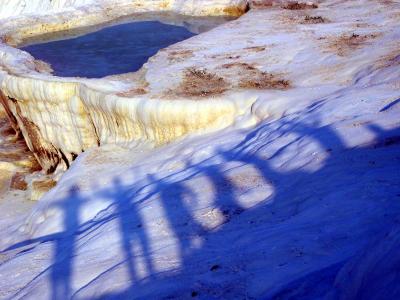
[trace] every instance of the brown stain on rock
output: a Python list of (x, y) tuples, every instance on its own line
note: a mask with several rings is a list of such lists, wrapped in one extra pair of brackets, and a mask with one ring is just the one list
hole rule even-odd
[(306, 15), (301, 23), (304, 24), (319, 24), (326, 23), (326, 19), (321, 16), (311, 16), (307, 15), (307, 17)]
[(189, 97), (203, 97), (217, 95), (224, 93), (228, 89), (229, 85), (225, 79), (205, 69), (187, 68), (182, 81), (175, 92), (178, 96)]
[(9, 100), (7, 96), (6, 97), (0, 89), (0, 103), (3, 107), (6, 113), (6, 115), (9, 121), (11, 126), (15, 132), (17, 136), (20, 136), (20, 129), (16, 118), (11, 111), (8, 101)]
[(223, 10), (224, 14), (228, 15), (229, 16), (238, 17), (246, 13), (249, 9), (249, 5), (247, 4), (244, 6), (229, 6), (224, 8)]
[(253, 65), (246, 63), (241, 62), (239, 63), (235, 63), (225, 64), (221, 66), (223, 69), (227, 69), (232, 70), (232, 73), (239, 78), (238, 88), (247, 89), (277, 89), (284, 90), (290, 88), (291, 85), (289, 81), (282, 78), (276, 74), (273, 74), (266, 72), (260, 70)]
[(271, 89), (284, 90), (291, 87), (290, 81), (283, 78), (278, 74), (274, 74), (259, 70), (258, 68), (251, 64), (243, 62), (224, 63), (212, 72), (206, 69), (202, 69), (190, 68), (186, 69), (181, 83), (175, 91), (170, 90), (166, 96), (175, 95), (182, 97), (208, 97), (222, 94), (229, 89)]
[(288, 3), (283, 5), (282, 6), (283, 9), (292, 10), (301, 10), (310, 9), (314, 9), (318, 8), (318, 5), (314, 3), (292, 1)]
[(27, 170), (27, 172), (33, 172), (41, 170), (41, 168), (31, 151), (30, 151), (21, 135), (16, 135), (14, 129), (11, 128), (9, 121), (4, 115), (0, 117), (0, 134), (3, 140), (0, 146), (0, 161), (8, 162)]
[(24, 191), (27, 190), (28, 186), (27, 181), (26, 183), (25, 178), (26, 174), (21, 172), (16, 172), (18, 173), (15, 173), (11, 180), (11, 184), (10, 187), (15, 190), (20, 190)]
[(269, 8), (273, 6), (274, 5), (274, 1), (272, 0), (253, 0), (250, 5), (252, 9), (253, 8), (258, 9)]
[(264, 46), (253, 46), (244, 48), (246, 50), (250, 52), (261, 52), (266, 50), (266, 47)]
[(354, 33), (350, 35), (342, 35), (336, 38), (335, 37), (331, 43), (330, 42), (329, 48), (340, 56), (345, 56), (349, 54), (354, 50), (356, 50), (363, 47), (366, 43), (378, 37), (378, 34), (373, 34), (361, 35)]
[(37, 60), (37, 59), (34, 61), (35, 69), (38, 73), (43, 73), (50, 74), (54, 72), (54, 71), (49, 63), (45, 62), (41, 60)]
[(237, 63), (233, 63), (223, 64), (222, 67), (223, 68), (227, 69), (238, 68), (246, 70), (257, 70), (254, 66), (247, 63), (239, 62), (235, 62)]
[(51, 144), (45, 141), (42, 135), (38, 126), (22, 115), (21, 110), (18, 104), (17, 100), (9, 98), (13, 101), (16, 108), (17, 116), (20, 126), (23, 126), (23, 132), (25, 131), (26, 136), (24, 136), (30, 149), (33, 153), (41, 166), (47, 173), (52, 173), (56, 168), (62, 160), (62, 156), (56, 148)]
[(194, 56), (193, 51), (194, 50), (190, 50), (186, 49), (188, 50), (176, 50), (169, 52), (168, 53), (168, 60), (174, 62), (182, 61), (186, 59), (190, 58)]
[(130, 97), (144, 95), (148, 93), (148, 92), (145, 88), (141, 87), (137, 88), (136, 88), (126, 91), (117, 93), (117, 96), (126, 97)]
[(257, 76), (247, 79), (243, 80), (239, 85), (240, 88), (251, 89), (277, 89), (284, 90), (289, 88), (291, 83), (287, 80), (281, 79), (277, 77), (276, 76), (276, 75), (265, 72), (260, 72)]
[(34, 181), (32, 184), (33, 189), (37, 191), (43, 191), (45, 192), (56, 186), (57, 182), (52, 179), (46, 179), (48, 180), (38, 181)]

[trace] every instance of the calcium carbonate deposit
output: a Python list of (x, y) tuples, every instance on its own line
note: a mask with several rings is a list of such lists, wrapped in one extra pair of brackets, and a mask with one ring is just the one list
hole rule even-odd
[[(0, 7), (0, 299), (389, 299), (400, 299), (400, 72), (400, 2), (376, 0), (339, 1), (235, 0), (73, 0), (4, 0)], [(118, 30), (130, 24), (150, 24), (142, 32)]]

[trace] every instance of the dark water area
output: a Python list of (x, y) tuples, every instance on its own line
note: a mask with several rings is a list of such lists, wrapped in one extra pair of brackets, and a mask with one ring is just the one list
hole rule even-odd
[(56, 76), (69, 77), (76, 77), (99, 78), (106, 76), (131, 72), (139, 70), (150, 57), (156, 54), (159, 50), (181, 41), (189, 38), (195, 35), (184, 27), (164, 24), (157, 21), (144, 21), (117, 25), (78, 37), (62, 40), (47, 42), (20, 48), (28, 52), (37, 59), (42, 60), (50, 64)]

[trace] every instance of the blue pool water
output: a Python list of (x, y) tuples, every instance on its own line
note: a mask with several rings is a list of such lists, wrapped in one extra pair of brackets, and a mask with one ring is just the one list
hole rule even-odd
[(105, 76), (119, 74), (136, 71), (141, 68), (144, 63), (159, 50), (173, 44), (191, 37), (195, 34), (180, 26), (169, 25), (156, 21), (147, 21), (143, 22), (137, 22), (112, 26), (101, 30), (78, 37), (62, 40), (49, 42), (23, 47), (21, 49), (28, 52), (36, 58), (51, 64), (55, 76), (74, 77), (100, 78)]

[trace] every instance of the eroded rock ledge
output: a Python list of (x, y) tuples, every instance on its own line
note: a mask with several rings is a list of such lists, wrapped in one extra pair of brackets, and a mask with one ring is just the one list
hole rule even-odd
[[(183, 99), (176, 97), (170, 99), (150, 93), (131, 93), (139, 89), (145, 79), (132, 75), (104, 79), (98, 80), (90, 80), (78, 78), (58, 78), (49, 74), (42, 64), (29, 55), (10, 46), (37, 35), (88, 26), (94, 26), (133, 14), (141, 18), (143, 14), (159, 12), (166, 13), (177, 12), (193, 16), (212, 15), (236, 16), (244, 13), (247, 7), (246, 1), (228, 0), (200, 4), (186, 1), (111, 1), (96, 1), (96, 6), (90, 6), (84, 1), (74, 4), (81, 8), (68, 11), (62, 15), (7, 19), (1, 35), (4, 43), (0, 45), (1, 69), (0, 77), (1, 87), (1, 101), (16, 131), (21, 132), (41, 166), (48, 172), (53, 172), (60, 164), (66, 169), (75, 157), (87, 148), (106, 143), (128, 143), (134, 140), (144, 139), (157, 144), (163, 144), (190, 132), (210, 128), (221, 128), (230, 125), (238, 114), (244, 113), (242, 107), (231, 99), (202, 99), (202, 101)], [(62, 10), (62, 4), (55, 1), (48, 12)], [(6, 4), (1, 9), (6, 12), (11, 4)]]
[[(248, 7), (248, 1), (228, 0), (202, 2), (183, 1), (120, 1), (112, 6), (106, 1), (76, 9), (53, 15), (11, 18), (3, 21), (1, 34), (3, 42), (0, 46), (0, 85), (2, 102), (15, 128), (20, 131), (43, 168), (50, 173), (59, 166), (66, 168), (77, 155), (90, 147), (110, 143), (129, 143), (135, 140), (146, 140), (158, 145), (169, 142), (191, 132), (207, 131), (224, 128), (238, 122), (248, 126), (276, 112), (276, 101), (292, 101), (296, 107), (296, 98), (307, 88), (318, 89), (320, 85), (345, 86), (368, 67), (372, 71), (396, 56), (398, 49), (394, 29), (399, 20), (399, 15), (389, 9), (397, 4), (378, 1), (365, 3), (386, 21), (385, 28), (380, 27), (364, 9), (354, 5), (332, 1), (299, 3), (280, 1), (253, 1), (250, 12), (236, 20), (163, 50), (149, 60), (139, 72), (97, 79), (53, 77), (43, 65), (28, 54), (12, 47), (27, 38), (46, 33), (97, 25), (131, 15), (149, 12), (177, 12), (189, 15), (242, 15)], [(375, 44), (384, 46), (367, 55), (362, 49)], [(311, 55), (315, 57), (315, 64), (304, 64)], [(356, 13), (360, 15), (356, 21), (348, 15)], [(333, 71), (341, 77), (331, 76)], [(337, 24), (328, 27), (324, 24)]]

